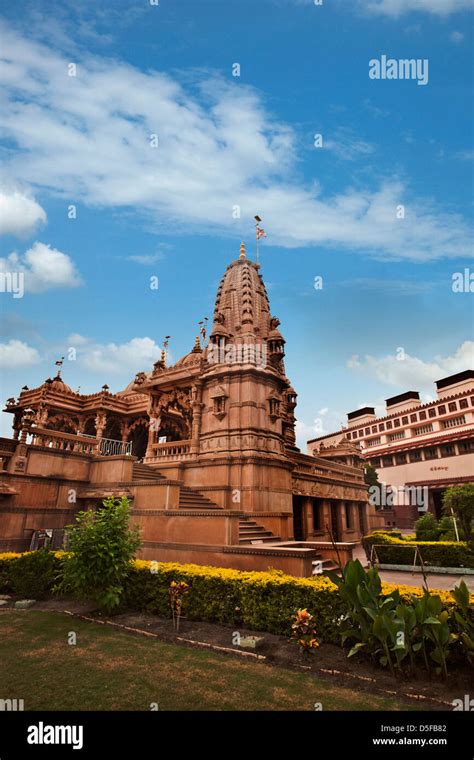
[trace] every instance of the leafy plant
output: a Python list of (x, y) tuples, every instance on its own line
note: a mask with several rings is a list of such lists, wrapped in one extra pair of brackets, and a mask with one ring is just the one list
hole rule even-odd
[(341, 579), (333, 573), (329, 574), (338, 587), (339, 593), (346, 607), (346, 612), (340, 619), (340, 634), (343, 645), (349, 642), (351, 646), (347, 657), (363, 652), (377, 660), (384, 667), (388, 666), (392, 674), (403, 671), (406, 659), (410, 672), (415, 669), (418, 657), (422, 657), (426, 669), (431, 672), (433, 662), (436, 673), (446, 677), (450, 644), (455, 640), (449, 626), (450, 612), (444, 608), (440, 598), (426, 590), (421, 598), (414, 595), (407, 601), (402, 600), (399, 591), (395, 590), (388, 595), (382, 594), (382, 586), (376, 567), (365, 571), (358, 560), (347, 562)]
[(103, 501), (103, 507), (95, 511), (89, 510), (78, 513), (75, 526), (68, 526), (68, 535), (70, 554), (64, 559), (63, 578), (59, 588), (64, 591), (71, 591), (80, 597), (93, 600), (104, 611), (109, 612), (119, 604), (124, 590), (124, 584), (131, 569), (131, 562), (141, 544), (137, 526), (129, 527), (130, 512), (128, 499), (124, 497), (120, 499), (109, 498)]
[[(435, 672), (447, 678), (447, 660), (449, 652), (449, 645), (453, 639), (448, 625), (449, 613), (443, 606), (439, 597), (425, 592), (421, 599), (416, 600), (414, 606), (417, 623), (417, 631), (421, 640), (421, 647), (426, 668), (429, 672), (431, 668), (428, 656), (436, 663)], [(432, 646), (426, 646), (431, 642)]]
[(316, 630), (313, 624), (313, 616), (309, 613), (307, 609), (298, 609), (293, 618), (291, 638), (295, 640), (300, 649), (304, 657), (320, 645), (316, 637)]
[(440, 529), (437, 521), (433, 514), (428, 512), (418, 519), (415, 524), (416, 538), (419, 541), (438, 541), (440, 534)]
[(185, 594), (189, 589), (189, 585), (184, 582), (177, 582), (173, 580), (170, 585), (169, 590), (170, 605), (172, 612), (173, 626), (175, 631), (179, 633), (179, 626), (181, 617), (183, 600)]
[(20, 596), (35, 599), (44, 599), (51, 591), (55, 583), (58, 570), (58, 564), (55, 555), (47, 549), (42, 548), (37, 551), (23, 554), (12, 561), (9, 571), (9, 579), (12, 591)]
[(470, 604), (470, 598), (469, 591), (464, 581), (461, 581), (459, 585), (455, 587), (452, 593), (456, 603), (456, 608), (453, 615), (456, 629), (453, 635), (456, 641), (460, 643), (465, 653), (467, 661), (474, 667), (474, 614), (473, 605)]
[(473, 540), (473, 532), (472, 528), (474, 520), (474, 483), (468, 483), (462, 485), (450, 487), (443, 494), (442, 500), (443, 502), (443, 510), (445, 514), (449, 515), (453, 513), (458, 518), (464, 532), (467, 541)]
[(454, 524), (454, 518), (451, 516), (443, 516), (438, 523), (440, 533), (439, 538), (440, 541), (457, 541), (459, 536), (460, 541), (465, 541), (465, 534), (463, 529), (458, 520), (456, 521), (457, 533), (456, 532)]

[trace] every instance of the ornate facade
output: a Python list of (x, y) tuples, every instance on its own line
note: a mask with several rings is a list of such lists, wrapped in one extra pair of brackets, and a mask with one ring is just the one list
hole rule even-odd
[[(5, 410), (13, 414), (14, 441), (3, 440), (4, 486), (0, 509), (0, 543), (11, 546), (25, 542), (42, 505), (24, 502), (27, 476), (81, 480), (76, 489), (79, 505), (68, 511), (98, 504), (104, 495), (126, 493), (132, 499), (133, 513), (143, 529), (143, 557), (249, 568), (281, 567), (296, 574), (309, 575), (321, 556), (327, 561), (334, 555), (333, 540), (344, 554), (369, 526), (367, 495), (358, 449), (350, 445), (314, 458), (301, 453), (295, 443), (295, 412), (297, 396), (284, 370), (285, 343), (277, 317), (271, 315), (269, 301), (258, 264), (247, 258), (243, 243), (238, 258), (228, 265), (218, 288), (212, 326), (207, 345), (197, 338), (191, 351), (171, 366), (167, 366), (164, 353), (149, 371), (140, 371), (124, 391), (112, 395), (106, 385), (95, 395), (74, 394), (59, 375), (33, 390), (23, 388), (18, 399), (9, 399)], [(22, 535), (18, 535), (19, 523), (4, 516), (17, 508), (23, 511)], [(58, 495), (48, 514), (65, 507)], [(56, 464), (51, 473), (52, 457), (63, 457), (62, 469)], [(9, 523), (10, 536), (2, 535), (2, 527)], [(85, 467), (77, 466), (82, 457)]]

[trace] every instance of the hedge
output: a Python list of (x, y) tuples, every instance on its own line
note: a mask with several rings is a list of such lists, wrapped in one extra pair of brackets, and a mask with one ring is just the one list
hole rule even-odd
[(370, 546), (375, 545), (383, 545), (376, 548), (377, 555), (380, 563), (385, 564), (413, 565), (415, 553), (415, 547), (419, 547), (423, 562), (426, 566), (447, 567), (465, 567), (474, 568), (474, 552), (472, 548), (467, 542), (433, 541), (416, 541), (411, 538), (380, 531), (363, 537), (362, 542), (368, 556), (370, 556)]
[[(168, 591), (171, 581), (185, 581), (190, 587), (184, 598), (183, 613), (188, 619), (250, 629), (289, 636), (291, 632), (291, 619), (297, 609), (306, 608), (314, 615), (317, 634), (323, 640), (339, 644), (337, 621), (343, 613), (343, 606), (334, 584), (327, 577), (301, 578), (285, 575), (280, 571), (250, 572), (196, 565), (135, 560), (132, 564), (122, 603), (122, 609), (151, 613), (164, 617), (170, 617)], [(398, 588), (403, 599), (407, 601), (413, 596), (423, 596), (422, 588), (382, 583), (383, 592), (387, 594)], [(19, 555), (0, 555), (0, 579), (3, 573), (8, 585), (9, 568)], [(447, 591), (436, 591), (444, 605), (452, 612), (455, 605), (451, 593)], [(58, 567), (67, 559), (67, 554), (63, 552), (54, 552)]]
[(185, 582), (191, 587), (184, 599), (183, 611), (187, 618), (279, 634), (289, 635), (291, 628), (291, 618), (298, 608), (307, 608), (314, 615), (318, 635), (327, 640), (338, 641), (335, 621), (344, 611), (333, 583), (325, 577), (314, 578), (296, 578), (276, 571), (264, 572), (249, 572), (189, 564), (159, 563), (136, 560), (126, 587), (124, 602), (128, 608), (152, 613), (165, 617), (170, 615), (168, 599), (168, 588), (172, 580)]

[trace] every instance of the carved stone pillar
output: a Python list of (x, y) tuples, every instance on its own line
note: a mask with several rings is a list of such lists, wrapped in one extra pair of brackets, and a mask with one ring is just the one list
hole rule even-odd
[(14, 440), (18, 440), (20, 435), (21, 427), (21, 414), (15, 413), (14, 417), (13, 426), (13, 438)]
[(98, 412), (95, 418), (96, 434), (96, 438), (102, 438), (103, 434), (107, 421), (107, 416), (105, 412)]
[(122, 424), (121, 431), (121, 439), (123, 443), (127, 442), (130, 429), (130, 425), (128, 422), (124, 421)]
[(193, 453), (199, 453), (199, 441), (201, 428), (202, 412), (203, 405), (202, 402), (202, 383), (198, 382), (192, 387), (191, 394), (192, 421), (191, 440), (192, 438), (191, 451)]

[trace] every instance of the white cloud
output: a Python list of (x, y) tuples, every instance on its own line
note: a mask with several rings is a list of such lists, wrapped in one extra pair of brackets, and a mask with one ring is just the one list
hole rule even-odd
[(459, 43), (463, 41), (464, 39), (464, 34), (458, 31), (453, 31), (450, 35), (450, 40), (455, 43)]
[(421, 280), (412, 280), (390, 279), (364, 277), (341, 281), (340, 286), (349, 288), (355, 292), (366, 291), (372, 291), (380, 294), (385, 292), (389, 295), (404, 296), (412, 296), (431, 291), (436, 285), (435, 281)]
[(144, 265), (150, 265), (158, 261), (162, 261), (164, 258), (164, 253), (154, 253), (156, 254), (133, 255), (129, 256), (127, 260), (133, 261), (132, 262)]
[[(149, 371), (154, 363), (160, 358), (161, 349), (150, 337), (136, 337), (123, 344), (110, 343), (106, 344), (101, 344), (88, 341), (81, 336), (69, 336), (70, 343), (78, 349), (78, 361), (82, 367), (94, 372), (109, 373), (135, 373), (140, 370)], [(80, 337), (79, 341), (73, 342), (72, 337)]]
[(10, 234), (18, 236), (26, 235), (34, 231), (38, 224), (46, 222), (46, 214), (43, 208), (32, 198), (17, 190), (10, 191), (6, 190), (0, 190), (0, 234)]
[[(337, 194), (325, 195), (317, 179), (307, 186), (295, 183), (297, 137), (289, 126), (279, 122), (266, 111), (260, 95), (246, 85), (225, 82), (206, 74), (196, 74), (188, 89), (169, 76), (153, 71), (144, 72), (115, 60), (81, 55), (76, 77), (67, 76), (68, 59), (42, 45), (25, 38), (5, 27), (2, 31), (3, 64), (0, 68), (0, 82), (6, 95), (0, 121), (5, 137), (16, 142), (19, 150), (9, 154), (8, 169), (18, 180), (97, 207), (134, 209), (146, 214), (156, 225), (182, 231), (213, 230), (239, 237), (257, 208), (265, 220), (270, 243), (290, 247), (316, 245), (338, 246), (366, 254), (418, 260), (469, 256), (471, 233), (461, 216), (437, 209), (431, 200), (413, 197), (405, 183), (391, 178), (370, 189), (349, 187)], [(406, 219), (396, 219), (396, 206), (406, 205)], [(242, 221), (232, 219), (233, 206), (240, 205)], [(158, 134), (158, 148), (149, 147), (151, 134)], [(359, 155), (368, 145), (359, 137)]]
[(81, 280), (73, 262), (67, 255), (49, 245), (37, 241), (22, 255), (14, 252), (5, 258), (0, 258), (0, 272), (24, 272), (25, 293), (37, 293), (56, 288), (67, 288), (76, 287), (81, 284)]
[(78, 333), (71, 333), (67, 338), (67, 345), (73, 347), (77, 347), (86, 345), (90, 342), (88, 338)]
[(334, 137), (323, 142), (324, 149), (332, 151), (342, 160), (353, 161), (371, 154), (374, 152), (374, 147), (370, 144), (359, 137), (351, 129), (341, 128), (335, 131)]
[(0, 343), (0, 363), (4, 370), (25, 368), (31, 366), (40, 362), (40, 355), (36, 349), (21, 341), (13, 339), (5, 343)]
[(457, 153), (455, 157), (460, 160), (470, 162), (474, 160), (474, 149), (470, 149), (462, 151), (461, 151)]
[(399, 387), (401, 392), (405, 390), (418, 390), (422, 389), (432, 393), (434, 382), (446, 376), (474, 367), (474, 341), (466, 341), (460, 345), (452, 356), (435, 356), (432, 361), (426, 361), (406, 353), (403, 359), (399, 359), (396, 355), (388, 355), (381, 357), (366, 355), (362, 358), (356, 355), (350, 358), (347, 363), (348, 367), (358, 372), (376, 379), (386, 384)]
[(359, 6), (370, 13), (384, 15), (392, 17), (398, 17), (406, 13), (416, 11), (429, 13), (440, 16), (446, 16), (456, 12), (467, 10), (473, 7), (473, 0), (359, 0)]

